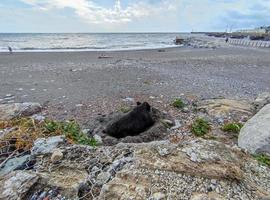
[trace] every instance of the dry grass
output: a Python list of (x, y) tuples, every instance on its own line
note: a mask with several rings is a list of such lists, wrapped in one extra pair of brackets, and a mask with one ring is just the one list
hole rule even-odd
[(45, 138), (60, 135), (65, 135), (71, 143), (76, 143), (94, 146), (96, 145), (95, 140), (86, 136), (82, 133), (80, 128), (78, 124), (74, 121), (66, 122), (58, 122), (50, 120), (46, 120), (41, 122), (35, 120), (31, 118), (22, 118), (18, 119), (4, 121), (0, 121), (0, 129), (11, 129), (11, 131), (4, 135), (1, 139), (0, 148), (4, 148), (7, 143), (11, 143), (15, 145), (16, 150), (22, 151), (26, 151), (31, 149), (35, 140), (39, 138)]

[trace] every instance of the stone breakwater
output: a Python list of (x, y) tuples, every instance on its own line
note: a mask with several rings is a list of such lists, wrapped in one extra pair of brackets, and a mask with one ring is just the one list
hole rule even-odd
[[(245, 144), (250, 142), (262, 147), (269, 146), (268, 139), (261, 143), (261, 138), (256, 134), (269, 129), (269, 124), (267, 120), (269, 114), (268, 109), (270, 101), (270, 93), (264, 93), (252, 102), (241, 100), (218, 98), (220, 99), (191, 99), (184, 97), (177, 100), (178, 104), (174, 103), (168, 105), (176, 115), (167, 112), (158, 111), (158, 127), (163, 127), (146, 131), (128, 140), (114, 140), (114, 144), (105, 142), (109, 139), (99, 131), (106, 121), (110, 120), (113, 115), (99, 117), (85, 125), (87, 129), (82, 130), (73, 122), (58, 122), (47, 119), (39, 109), (33, 109), (39, 104), (27, 103), (27, 108), (16, 103), (16, 110), (13, 104), (0, 105), (0, 113), (6, 117), (0, 120), (1, 157), (0, 170), (0, 199), (62, 200), (67, 199), (128, 199), (141, 200), (148, 199), (155, 200), (176, 199), (183, 200), (212, 199), (216, 200), (225, 199), (268, 199), (270, 195), (270, 153), (266, 148), (259, 154), (250, 149), (250, 145), (238, 145), (238, 140), (253, 137), (252, 141), (247, 139)], [(37, 137), (30, 146), (24, 146), (16, 140), (21, 129), (27, 125), (25, 137)], [(95, 138), (98, 142), (89, 144), (87, 138)], [(147, 142), (143, 140), (146, 134), (153, 136)], [(255, 125), (256, 129), (248, 130), (251, 125)], [(241, 134), (248, 134), (248, 137), (241, 138)], [(264, 137), (269, 137), (269, 133), (264, 132)], [(152, 135), (154, 131), (162, 136)], [(21, 123), (20, 119), (30, 119)], [(243, 129), (237, 124), (244, 124)], [(209, 126), (205, 132), (204, 126)], [(124, 114), (131, 112), (125, 110)], [(8, 141), (11, 146), (7, 146)]]

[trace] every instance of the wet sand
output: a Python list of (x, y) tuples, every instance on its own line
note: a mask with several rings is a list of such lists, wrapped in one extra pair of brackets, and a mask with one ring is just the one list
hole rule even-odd
[[(135, 98), (135, 100), (161, 98), (163, 102), (168, 102), (175, 97), (185, 94), (194, 95), (206, 98), (222, 96), (229, 98), (235, 98), (254, 99), (257, 94), (270, 90), (270, 49), (256, 49), (236, 47), (222, 47), (215, 49), (175, 48), (165, 49), (165, 53), (156, 50), (119, 51), (115, 52), (68, 52), (58, 53), (54, 52), (32, 53), (15, 53), (11, 55), (4, 53), (0, 53), (0, 103), (15, 102), (36, 102), (45, 103), (52, 107), (57, 106), (59, 114), (71, 111), (86, 104), (93, 105), (99, 105), (103, 108), (110, 107), (114, 100), (120, 101), (128, 97)], [(99, 57), (105, 55), (104, 59)]]

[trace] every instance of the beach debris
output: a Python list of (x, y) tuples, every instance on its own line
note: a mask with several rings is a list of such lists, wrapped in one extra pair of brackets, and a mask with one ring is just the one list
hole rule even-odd
[(159, 49), (158, 52), (166, 52), (166, 50), (164, 49)]
[(181, 38), (177, 37), (176, 37), (174, 41), (175, 45), (180, 45), (184, 44), (184, 42), (185, 40)]
[(123, 101), (128, 102), (135, 102), (134, 98), (130, 97), (126, 97), (128, 98), (123, 99)]
[(99, 56), (98, 55), (98, 59), (105, 59), (114, 58), (112, 56), (108, 56), (103, 54)]

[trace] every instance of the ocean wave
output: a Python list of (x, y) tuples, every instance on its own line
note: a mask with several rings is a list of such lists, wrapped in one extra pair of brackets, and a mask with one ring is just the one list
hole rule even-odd
[(93, 49), (106, 49), (106, 47), (60, 47), (44, 48), (40, 48), (30, 47), (26, 47), (24, 48), (20, 48), (16, 50), (27, 50), (25, 51), (30, 50), (46, 50), (44, 51), (49, 50), (78, 50)]

